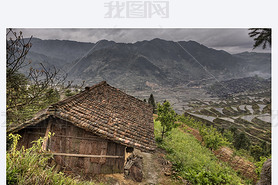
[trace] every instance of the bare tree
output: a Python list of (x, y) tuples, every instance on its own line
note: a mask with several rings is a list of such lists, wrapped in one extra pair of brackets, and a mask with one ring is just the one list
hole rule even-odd
[[(29, 118), (36, 112), (41, 109), (54, 102), (59, 100), (59, 94), (56, 87), (61, 84), (63, 84), (67, 76), (67, 74), (59, 75), (59, 71), (54, 66), (51, 68), (46, 68), (41, 62), (39, 68), (35, 68), (31, 66), (32, 61), (27, 61), (26, 57), (32, 46), (31, 42), (32, 38), (26, 39), (23, 36), (22, 32), (17, 33), (11, 29), (8, 29), (6, 36), (6, 79), (7, 85), (6, 89), (7, 95), (7, 104), (6, 108), (7, 114), (7, 126), (14, 124), (18, 124), (23, 121)], [(21, 74), (22, 71), (27, 69), (29, 66), (28, 75)]]

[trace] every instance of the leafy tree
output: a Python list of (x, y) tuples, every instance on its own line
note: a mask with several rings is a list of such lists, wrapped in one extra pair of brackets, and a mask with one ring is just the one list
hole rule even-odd
[(244, 132), (239, 133), (241, 134), (235, 136), (235, 139), (233, 144), (235, 147), (235, 148), (239, 150), (240, 149), (244, 149), (248, 150), (250, 145), (251, 144), (249, 139)]
[(257, 47), (262, 45), (262, 48), (265, 49), (267, 45), (270, 47), (271, 47), (271, 29), (267, 28), (250, 28), (249, 31), (250, 29), (249, 35), (250, 37), (254, 37), (254, 40), (255, 42), (253, 46), (254, 50)]
[(166, 100), (163, 104), (159, 104), (158, 102), (157, 106), (158, 118), (157, 116), (156, 121), (160, 121), (161, 123), (162, 128), (161, 135), (162, 141), (164, 136), (167, 132), (168, 132), (172, 130), (175, 126), (176, 114), (174, 110), (172, 108), (169, 102), (167, 101)]
[(153, 94), (151, 94), (148, 100), (148, 102), (153, 108), (153, 113), (156, 113), (156, 106)]
[(263, 141), (260, 146), (262, 149), (262, 156), (267, 156), (271, 154), (271, 145), (266, 143), (266, 141)]
[(69, 89), (68, 88), (65, 92), (65, 94), (67, 97), (72, 96), (75, 94)]
[(237, 131), (237, 128), (234, 126), (232, 126), (228, 129), (233, 133), (231, 134), (236, 135)]
[(252, 145), (250, 151), (251, 155), (253, 156), (255, 160), (259, 161), (260, 159), (260, 155), (261, 157), (263, 150), (262, 152), (262, 148), (258, 145)]

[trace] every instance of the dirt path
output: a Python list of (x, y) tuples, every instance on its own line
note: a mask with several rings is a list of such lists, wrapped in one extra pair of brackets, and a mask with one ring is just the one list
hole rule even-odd
[(138, 151), (140, 150), (134, 150), (136, 151), (134, 152), (143, 157), (143, 166), (144, 182), (145, 180), (144, 184), (146, 184), (153, 185), (158, 183), (159, 171), (161, 167), (156, 161), (156, 156), (157, 155), (143, 152)]
[(131, 185), (129, 184), (136, 185), (175, 185), (186, 184), (176, 180), (174, 180), (170, 177), (171, 173), (171, 166), (170, 162), (165, 159), (165, 152), (161, 149), (157, 149), (155, 153), (146, 153), (135, 149), (134, 153), (143, 157), (143, 181), (141, 182), (136, 182), (129, 179), (125, 179), (123, 174), (112, 174), (102, 175), (97, 178), (99, 178), (99, 182), (104, 182), (105, 184), (112, 185)]

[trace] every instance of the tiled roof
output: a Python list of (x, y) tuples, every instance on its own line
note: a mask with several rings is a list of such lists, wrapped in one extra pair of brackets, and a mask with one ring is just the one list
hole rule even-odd
[(14, 132), (26, 127), (26, 126), (33, 125), (44, 119), (45, 119), (52, 115), (53, 116), (68, 121), (77, 126), (105, 138), (124, 145), (137, 148), (143, 151), (149, 152), (155, 150), (153, 117), (152, 112), (152, 107), (146, 103), (115, 88), (109, 85), (105, 81), (88, 88), (78, 94), (52, 105), (47, 109), (38, 114), (31, 120), (11, 130), (10, 132)]

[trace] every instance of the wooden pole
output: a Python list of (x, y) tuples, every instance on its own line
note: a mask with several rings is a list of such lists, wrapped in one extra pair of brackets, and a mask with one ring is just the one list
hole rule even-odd
[(124, 158), (124, 156), (118, 156), (102, 155), (93, 155), (79, 154), (63, 153), (57, 153), (53, 152), (55, 153), (48, 153), (49, 155), (53, 154), (52, 155), (64, 156), (75, 157), (82, 157), (97, 158)]
[(51, 119), (49, 119), (45, 134), (44, 140), (42, 146), (42, 150), (45, 151), (47, 150), (47, 146), (49, 138), (48, 139), (48, 134), (50, 130), (51, 126), (51, 121), (52, 123)]

